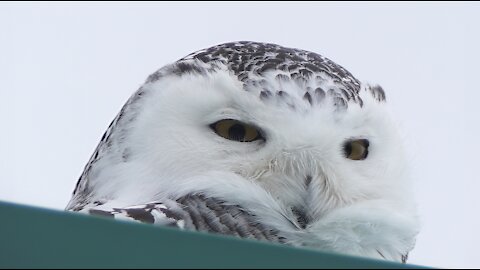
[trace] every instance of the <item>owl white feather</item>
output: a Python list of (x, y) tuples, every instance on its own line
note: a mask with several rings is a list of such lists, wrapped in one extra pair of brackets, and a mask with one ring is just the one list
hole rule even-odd
[(235, 42), (215, 46), (192, 54), (155, 72), (128, 101), (107, 130), (81, 176), (67, 209), (77, 211), (188, 229), (226, 234), (361, 256), (405, 262), (408, 254), (412, 249), (419, 229), (411, 182), (401, 140), (389, 116), (382, 88), (361, 83), (342, 67), (315, 53), (271, 44), (251, 42)]

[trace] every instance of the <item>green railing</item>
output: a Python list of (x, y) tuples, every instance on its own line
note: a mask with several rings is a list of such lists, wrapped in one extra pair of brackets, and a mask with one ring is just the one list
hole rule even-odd
[(0, 268), (204, 268), (419, 268), (414, 266), (327, 253), (250, 240), (239, 239), (232, 237), (202, 233), (181, 231), (177, 229), (125, 222), (116, 221), (73, 213), (36, 208), (0, 202)]

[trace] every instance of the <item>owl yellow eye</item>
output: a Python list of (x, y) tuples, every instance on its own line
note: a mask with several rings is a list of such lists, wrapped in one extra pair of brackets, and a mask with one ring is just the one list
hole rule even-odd
[(210, 125), (211, 128), (220, 136), (226, 139), (242, 142), (251, 142), (262, 138), (262, 137), (256, 128), (252, 126), (233, 119), (224, 119)]
[(369, 141), (365, 139), (360, 139), (358, 140), (352, 140), (345, 143), (344, 148), (345, 156), (350, 159), (353, 160), (365, 160), (368, 154)]

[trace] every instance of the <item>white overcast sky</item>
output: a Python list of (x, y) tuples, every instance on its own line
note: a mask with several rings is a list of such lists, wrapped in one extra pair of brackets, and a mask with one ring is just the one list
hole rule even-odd
[(480, 43), (480, 3), (243, 3), (0, 3), (0, 200), (60, 209), (66, 205), (77, 180), (105, 129), (127, 99), (153, 71), (196, 50), (227, 41), (249, 40), (270, 42), (317, 52), (342, 65), (361, 80), (383, 85), (395, 118), (401, 123), (411, 158), (423, 228), (411, 257), (410, 263), (441, 267), (479, 267), (480, 217), (479, 179), (480, 133), (479, 83)]

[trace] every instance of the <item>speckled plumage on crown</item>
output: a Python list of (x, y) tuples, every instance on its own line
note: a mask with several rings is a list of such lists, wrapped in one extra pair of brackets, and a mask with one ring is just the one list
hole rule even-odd
[[(173, 64), (154, 73), (148, 78), (146, 82), (154, 82), (163, 76), (171, 74), (180, 75), (187, 73), (196, 73), (201, 74), (219, 69), (222, 64), (243, 83), (243, 88), (248, 91), (253, 88), (261, 90), (257, 93), (262, 100), (267, 100), (273, 97), (280, 99), (284, 98), (288, 93), (276, 87), (271, 80), (266, 79), (265, 74), (274, 72), (274, 80), (295, 82), (301, 87), (303, 99), (311, 105), (318, 104), (326, 97), (331, 97), (338, 108), (347, 108), (349, 102), (356, 103), (363, 107), (363, 102), (359, 95), (361, 88), (360, 82), (350, 73), (341, 66), (318, 54), (303, 50), (283, 47), (275, 44), (251, 42), (239, 42), (225, 43), (192, 53)], [(378, 87), (371, 92), (376, 94), (378, 101), (384, 101), (385, 97), (382, 88)], [(207, 66), (197, 65), (199, 60)], [(330, 86), (326, 81), (331, 81)]]
[(227, 64), (230, 69), (244, 82), (249, 79), (250, 74), (262, 75), (265, 71), (274, 70), (288, 72), (293, 80), (300, 78), (307, 79), (317, 73), (323, 72), (334, 78), (335, 81), (343, 85), (356, 93), (360, 90), (360, 82), (351, 75), (348, 71), (324, 57), (315, 53), (309, 52), (304, 50), (287, 48), (274, 44), (250, 42), (233, 42), (216, 46), (190, 54), (179, 61), (190, 59), (198, 59), (206, 63), (214, 61), (220, 61)]

